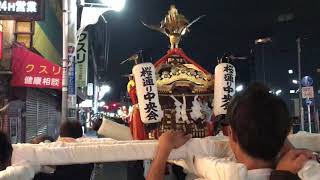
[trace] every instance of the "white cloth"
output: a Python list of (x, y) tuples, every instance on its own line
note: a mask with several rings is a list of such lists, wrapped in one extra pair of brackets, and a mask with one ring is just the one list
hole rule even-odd
[(305, 148), (311, 150), (311, 151), (320, 152), (320, 134), (310, 133), (302, 131), (299, 132), (295, 134), (292, 134), (288, 136), (289, 141), (297, 148)]
[(272, 169), (256, 169), (248, 171), (244, 164), (238, 163), (233, 160), (234, 159), (228, 158), (204, 157), (194, 157), (191, 161), (191, 159), (186, 160), (172, 161), (176, 164), (183, 167), (188, 173), (186, 180), (204, 179), (207, 180), (269, 180)]
[(210, 180), (245, 180), (247, 176), (247, 172), (248, 172), (246, 168), (243, 164), (237, 163), (233, 161), (229, 158), (204, 157), (203, 157), (197, 157), (193, 159), (194, 163), (194, 167), (193, 165), (194, 173), (192, 174), (195, 174), (201, 178), (207, 179)]
[[(16, 163), (22, 160), (27, 160), (33, 164), (48, 165), (60, 165), (73, 164), (121, 161), (140, 160), (153, 159), (157, 146), (157, 141), (153, 140), (143, 141), (117, 141), (105, 138), (97, 139), (88, 138), (88, 139), (81, 138), (72, 143), (57, 142), (45, 144), (14, 144), (13, 147), (14, 148), (12, 162)], [(195, 138), (190, 140), (183, 146), (170, 152), (169, 160), (186, 159), (192, 164), (190, 172), (193, 172), (201, 177), (210, 176), (217, 177), (222, 173), (224, 178), (219, 179), (227, 179), (232, 177), (235, 180), (244, 174), (243, 165), (231, 161), (227, 161), (226, 157), (232, 157), (233, 155), (228, 143), (228, 137), (220, 136), (199, 139)], [(289, 139), (296, 147), (298, 138), (307, 141), (298, 145), (305, 145), (307, 148), (312, 147), (314, 151), (320, 151), (318, 141), (320, 135), (316, 134), (299, 133), (299, 134), (290, 136)], [(319, 177), (320, 168), (318, 163), (313, 162), (308, 162), (299, 174), (300, 178), (308, 180), (313, 178)], [(217, 172), (216, 176), (212, 172)]]
[(26, 162), (22, 162), (15, 164), (6, 168), (5, 170), (1, 171), (0, 172), (0, 179), (3, 180), (32, 180), (36, 173), (38, 173), (40, 170), (40, 166), (34, 165), (32, 165)]
[(268, 168), (263, 168), (265, 169), (258, 169), (248, 170), (248, 180), (269, 180), (269, 179), (272, 169)]
[(311, 160), (307, 162), (304, 166), (298, 173), (299, 177), (303, 180), (319, 180), (320, 178), (320, 164), (317, 162), (313, 160)]
[(132, 140), (133, 138), (129, 127), (125, 126), (120, 124), (104, 118), (102, 123), (98, 131), (98, 134), (108, 138), (111, 138), (117, 140)]
[[(58, 142), (39, 144), (13, 144), (13, 150), (12, 162), (18, 162), (22, 160), (26, 160), (35, 164), (46, 165), (59, 165), (101, 162), (128, 161), (133, 160), (145, 160), (153, 158), (157, 147), (157, 141), (153, 140), (117, 141), (105, 138), (100, 138), (95, 140), (91, 138), (86, 139), (82, 138), (70, 143)], [(228, 157), (232, 155), (232, 153), (228, 145), (228, 140), (224, 137), (209, 137), (200, 139), (196, 138), (192, 139), (183, 146), (178, 149), (173, 150), (168, 159), (182, 159), (188, 157), (188, 155), (210, 156), (221, 157)]]
[[(106, 138), (95, 139), (91, 138), (82, 138), (77, 140), (77, 142), (71, 143), (56, 142), (45, 144), (14, 144), (13, 159), (12, 157), (13, 163), (19, 162), (21, 160), (26, 160), (35, 164), (48, 165), (60, 165), (76, 163), (103, 162), (137, 160), (144, 160), (153, 158), (157, 145), (157, 140), (129, 141), (117, 141)], [(221, 136), (216, 136), (214, 137), (208, 137), (200, 139), (194, 138), (178, 149), (172, 151), (170, 155), (170, 159), (177, 159), (186, 158), (190, 155), (218, 157), (232, 157), (232, 152), (228, 143), (228, 138)], [(314, 139), (314, 137), (320, 138), (320, 135), (306, 134), (304, 136), (308, 143), (303, 143), (307, 147), (311, 147), (313, 143), (308, 138)], [(320, 149), (315, 148), (318, 145), (314, 145), (314, 151), (320, 151)], [(292, 142), (296, 147), (296, 140)], [(289, 137), (291, 142), (293, 135)], [(313, 141), (318, 143), (318, 140)]]

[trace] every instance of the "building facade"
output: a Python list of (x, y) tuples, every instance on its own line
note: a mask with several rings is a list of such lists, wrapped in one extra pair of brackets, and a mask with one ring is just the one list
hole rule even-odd
[[(1, 129), (9, 134), (13, 143), (22, 142), (28, 142), (36, 136), (45, 134), (52, 136), (56, 136), (60, 117), (60, 96), (61, 92), (58, 90), (21, 87), (11, 87), (10, 80), (12, 75), (11, 68), (12, 49), (16, 43), (22, 44), (30, 50), (55, 64), (61, 64), (62, 52), (62, 5), (61, 1), (55, 0), (43, 0), (31, 1), (25, 0), (25, 8), (24, 12), (12, 12), (12, 10), (3, 16), (0, 16), (3, 35), (3, 55), (0, 64), (0, 89), (1, 93), (0, 102), (0, 107), (3, 107), (1, 114)], [(7, 8), (15, 5), (15, 11), (22, 7), (11, 0), (7, 1), (0, 1), (2, 5), (1, 8), (6, 7), (2, 4), (6, 3)], [(32, 4), (38, 9), (36, 10), (30, 9)], [(28, 14), (29, 11), (31, 12), (34, 14)], [(25, 13), (24, 17), (20, 16)]]

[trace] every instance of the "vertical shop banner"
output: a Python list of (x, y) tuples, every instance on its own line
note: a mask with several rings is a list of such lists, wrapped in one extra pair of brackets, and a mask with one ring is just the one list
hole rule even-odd
[(11, 81), (11, 85), (17, 87), (45, 88), (60, 89), (62, 88), (62, 68), (46, 59), (34, 53), (28, 49), (22, 46), (18, 47), (14, 47), (12, 53), (12, 73), (13, 73)]
[[(68, 108), (72, 108), (76, 107), (76, 80), (75, 63), (76, 53), (76, 49), (74, 45), (75, 44), (69, 43), (68, 48), (68, 57), (69, 63), (72, 65), (69, 67), (68, 76)], [(72, 62), (74, 63), (71, 63)]]
[(76, 73), (77, 87), (85, 87), (87, 84), (88, 63), (88, 32), (85, 31), (81, 33), (78, 38), (77, 53)]

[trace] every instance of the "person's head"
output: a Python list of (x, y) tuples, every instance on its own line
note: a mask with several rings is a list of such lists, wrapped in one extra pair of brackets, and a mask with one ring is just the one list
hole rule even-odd
[(31, 143), (34, 144), (39, 144), (43, 142), (46, 143), (54, 142), (55, 141), (54, 138), (50, 137), (52, 136), (45, 135), (41, 135), (39, 136), (38, 136), (33, 139), (32, 139)]
[(102, 118), (98, 118), (93, 124), (92, 130), (93, 129), (94, 131), (98, 131), (102, 124), (103, 120)]
[(280, 98), (270, 93), (268, 88), (262, 84), (258, 83), (254, 83), (246, 89), (243, 93), (236, 96), (234, 98), (230, 103), (228, 108), (226, 117), (230, 124), (230, 145), (236, 157), (240, 153), (244, 153), (252, 158), (270, 162), (275, 159), (275, 158), (281, 149), (290, 130), (291, 125), (291, 121), (288, 109), (284, 101)]
[(6, 134), (1, 131), (0, 132), (0, 171), (1, 171), (7, 168), (6, 167), (11, 165), (11, 160), (13, 148), (12, 147), (10, 140)]
[(74, 139), (79, 138), (83, 136), (83, 132), (81, 124), (79, 121), (65, 121), (61, 124), (60, 129), (60, 137), (67, 137), (76, 138)]

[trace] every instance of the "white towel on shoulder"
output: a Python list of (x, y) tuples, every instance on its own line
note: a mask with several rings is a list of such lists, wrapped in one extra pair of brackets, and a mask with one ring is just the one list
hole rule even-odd
[(38, 173), (40, 170), (40, 166), (34, 165), (32, 165), (26, 162), (22, 162), (15, 164), (6, 168), (5, 170), (1, 171), (0, 172), (0, 179), (3, 180), (32, 180), (36, 173)]
[(298, 173), (299, 177), (303, 180), (319, 180), (320, 178), (320, 164), (317, 162), (313, 160), (309, 160), (304, 166)]

